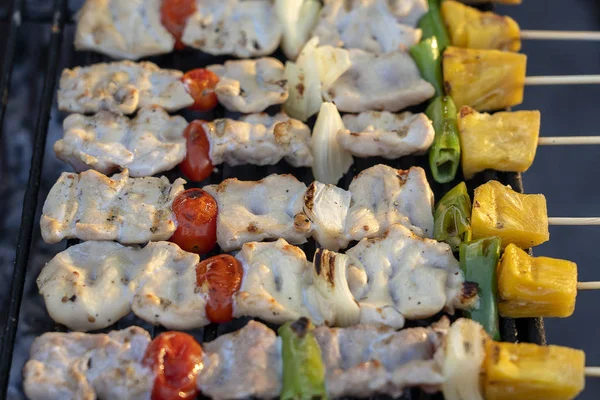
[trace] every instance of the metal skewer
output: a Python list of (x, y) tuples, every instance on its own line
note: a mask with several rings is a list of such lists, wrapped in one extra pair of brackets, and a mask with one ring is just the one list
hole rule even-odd
[(592, 31), (572, 31), (550, 30), (521, 30), (520, 35), (521, 39), (540, 40), (573, 40), (596, 41), (600, 41), (600, 32)]

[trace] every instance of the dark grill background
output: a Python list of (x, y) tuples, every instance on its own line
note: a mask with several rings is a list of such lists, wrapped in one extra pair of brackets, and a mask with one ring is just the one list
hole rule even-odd
[[(82, 0), (69, 0), (62, 42), (59, 47), (60, 33), (51, 34), (53, 7), (61, 7), (67, 0), (34, 0), (24, 1), (0, 0), (0, 54), (5, 54), (10, 26), (11, 3), (25, 3), (24, 19), (16, 41), (15, 60), (6, 117), (0, 135), (1, 160), (0, 165), (0, 209), (5, 212), (0, 224), (0, 315), (7, 315), (10, 309), (9, 300), (20, 223), (36, 132), (46, 135), (44, 110), (52, 100), (41, 174), (37, 208), (25, 210), (24, 217), (33, 218), (32, 245), (28, 263), (20, 262), (17, 268), (27, 272), (7, 398), (18, 399), (23, 397), (20, 371), (27, 358), (31, 341), (41, 333), (60, 329), (48, 316), (35, 284), (35, 279), (45, 262), (65, 248), (65, 244), (49, 245), (42, 241), (39, 232), (39, 212), (48, 192), (62, 171), (70, 168), (55, 158), (52, 146), (62, 135), (62, 121), (66, 115), (56, 110), (56, 87), (46, 88), (46, 97), (42, 94), (45, 75), (55, 70), (57, 78), (63, 68), (100, 62), (108, 59), (96, 54), (74, 52), (72, 47), (74, 30), (72, 23), (73, 12), (80, 8)], [(584, 149), (556, 147), (540, 150), (532, 171), (525, 176), (527, 192), (544, 192), (548, 198), (550, 214), (554, 216), (583, 216), (600, 214), (600, 207), (596, 207), (590, 189), (600, 192), (591, 185), (585, 186), (584, 182), (596, 182), (595, 176), (586, 176), (595, 172), (594, 163), (598, 164), (594, 147)], [(523, 109), (540, 108), (543, 114), (542, 135), (586, 135), (600, 134), (593, 123), (593, 87), (581, 88), (528, 88)], [(598, 3), (594, 0), (583, 0), (568, 2), (573, 8), (565, 9), (565, 1), (549, 0), (543, 2), (545, 9), (540, 9), (540, 1), (526, 0), (524, 5), (516, 7), (501, 7), (500, 12), (512, 15), (527, 29), (579, 29), (598, 30)], [(529, 67), (530, 74), (593, 73), (598, 71), (597, 45), (572, 43), (567, 46), (557, 42), (526, 42), (524, 52), (530, 56)], [(584, 348), (589, 357), (588, 365), (600, 365), (599, 351), (593, 340), (599, 330), (590, 323), (583, 325), (583, 318), (593, 316), (593, 293), (581, 295), (575, 317), (551, 323), (550, 342)], [(575, 259), (582, 267), (581, 280), (600, 279), (600, 272), (594, 271), (588, 244), (593, 228), (552, 228), (552, 245), (543, 245), (536, 254)], [(256, 179), (275, 173), (292, 172), (307, 184), (313, 179), (309, 169), (293, 169), (283, 162), (276, 166), (258, 167), (221, 167), (219, 172), (210, 178), (211, 184), (225, 178)], [(222, 62), (226, 57), (210, 57), (193, 50), (150, 59), (162, 67), (185, 70)], [(519, 340), (543, 341), (538, 321), (518, 321)], [(471, 188), (488, 179), (499, 179), (517, 188), (521, 186), (516, 174), (496, 174), (490, 171), (470, 183)], [(207, 340), (240, 326), (242, 322), (195, 331), (196, 338)], [(375, 164), (380, 160), (356, 160), (350, 172), (339, 184), (346, 188), (356, 172)], [(398, 168), (425, 164), (425, 157), (407, 157), (388, 164)], [(189, 120), (233, 115), (218, 108), (214, 115), (186, 112), (181, 113)], [(503, 321), (504, 340), (515, 340), (514, 321)], [(129, 316), (113, 328), (120, 328), (134, 323), (150, 329), (148, 324)], [(432, 185), (437, 199), (453, 185)], [(581, 398), (597, 398), (592, 381), (588, 381), (589, 387)], [(567, 12), (575, 16), (567, 21), (556, 16)], [(406, 398), (423, 398), (417, 391), (407, 394)], [(314, 246), (309, 244), (304, 247), (310, 257)], [(6, 318), (0, 318), (0, 327), (4, 333)], [(176, 170), (166, 174), (171, 179), (179, 174)], [(576, 340), (582, 336), (588, 340), (587, 345)], [(57, 56), (58, 65), (53, 64), (52, 55)], [(575, 160), (577, 166), (560, 159)], [(6, 363), (6, 355), (2, 353), (1, 362)], [(11, 334), (4, 337), (10, 345)], [(29, 195), (29, 206), (35, 198)]]

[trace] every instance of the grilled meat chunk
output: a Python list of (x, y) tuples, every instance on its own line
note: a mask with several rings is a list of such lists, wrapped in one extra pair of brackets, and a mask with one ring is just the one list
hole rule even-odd
[(441, 369), (434, 357), (435, 353), (442, 345), (444, 333), (448, 326), (448, 320), (444, 319), (428, 328), (412, 328), (400, 331), (388, 328), (360, 325), (348, 328), (317, 327), (313, 332), (321, 348), (321, 353), (326, 372), (326, 385), (329, 397), (334, 398), (345, 396), (368, 397), (378, 394), (385, 394), (395, 397), (399, 397), (406, 388), (424, 386), (430, 390), (439, 389), (444, 379)]
[(93, 169), (106, 174), (125, 168), (129, 169), (130, 176), (135, 177), (149, 176), (172, 169), (184, 159), (186, 154), (186, 141), (183, 133), (188, 123), (182, 116), (171, 117), (160, 107), (146, 107), (141, 109), (133, 119), (108, 111), (102, 111), (91, 116), (72, 114), (63, 121), (64, 136), (54, 144), (54, 150), (58, 158), (70, 164), (78, 172)]
[(175, 41), (172, 36), (161, 23), (161, 0), (87, 0), (77, 15), (77, 27), (75, 35), (75, 49), (80, 50), (92, 50), (117, 58), (135, 59), (160, 54), (168, 53), (173, 50)]
[(413, 167), (408, 170), (397, 170), (385, 165), (380, 164), (363, 171), (355, 177), (349, 187), (352, 197), (351, 207), (348, 216), (346, 228), (347, 233), (352, 240), (359, 240), (363, 238), (371, 238), (381, 236), (393, 224), (400, 223), (420, 236), (431, 237), (434, 223), (432, 211), (434, 203), (433, 193), (426, 179), (425, 171), (419, 167)]
[(153, 372), (140, 364), (151, 337), (143, 328), (131, 327), (121, 331), (114, 331), (109, 334), (88, 334), (76, 332), (68, 333), (46, 333), (35, 340), (30, 350), (31, 358), (26, 364), (23, 371), (25, 394), (32, 400), (97, 399), (120, 399), (124, 400), (149, 399), (154, 381)]
[(342, 117), (346, 129), (338, 131), (337, 140), (341, 147), (358, 157), (371, 157), (378, 156), (390, 159), (394, 159), (411, 154), (424, 154), (432, 144), (435, 134), (432, 124), (425, 114), (414, 114), (407, 112), (396, 114), (386, 112), (368, 111), (357, 115), (347, 114)]
[(423, 0), (415, 1), (397, 0), (393, 1), (381, 0), (326, 0), (324, 7), (319, 15), (319, 20), (312, 34), (318, 37), (322, 45), (330, 45), (339, 47), (356, 48), (375, 53), (387, 53), (399, 50), (405, 50), (420, 41), (422, 34), (421, 30), (415, 28), (420, 17), (427, 11), (427, 4)]
[(233, 55), (240, 58), (247, 58), (267, 55), (273, 53), (279, 45), (282, 35), (282, 28), (275, 14), (272, 0), (204, 0), (197, 2), (197, 11), (188, 20), (182, 38), (183, 43), (189, 46), (213, 55)]
[(245, 113), (255, 113), (264, 111), (268, 106), (284, 103), (288, 97), (287, 82), (285, 78), (284, 66), (279, 60), (269, 57), (265, 57), (255, 60), (233, 60), (227, 61), (222, 65), (211, 65), (206, 68), (219, 76), (219, 81), (215, 89), (219, 101), (227, 110)]
[(210, 185), (203, 188), (217, 200), (219, 210), (217, 222), (217, 242), (223, 251), (231, 251), (241, 248), (244, 243), (282, 238), (293, 244), (300, 244), (305, 242), (309, 232), (308, 220), (304, 217), (295, 220), (295, 216), (302, 210), (302, 203), (306, 185), (291, 175), (277, 175), (273, 174), (259, 181), (241, 181), (235, 178), (228, 179), (217, 185)]
[(77, 238), (83, 240), (114, 240), (127, 244), (144, 243), (153, 240), (165, 240), (170, 238), (176, 228), (176, 222), (171, 207), (174, 198), (183, 190), (184, 180), (178, 178), (172, 185), (166, 177), (129, 178), (129, 171), (125, 169), (111, 178), (93, 170), (85, 171), (80, 174), (70, 173), (63, 173), (50, 191), (43, 207), (43, 212), (40, 223), (42, 236), (47, 243), (56, 243), (65, 238)]
[(258, 322), (250, 321), (243, 329), (229, 334), (224, 335), (211, 342), (203, 344), (204, 353), (203, 362), (203, 370), (198, 374), (197, 385), (202, 393), (216, 400), (225, 399), (261, 398), (269, 399), (278, 397), (281, 389), (282, 375), (281, 341), (271, 329)]
[(43, 268), (37, 280), (38, 287), (51, 317), (57, 322), (75, 330), (83, 331), (101, 329), (111, 325), (132, 311), (132, 301), (134, 312), (143, 319), (174, 329), (182, 329), (206, 325), (205, 307), (207, 295), (196, 290), (195, 266), (200, 262), (198, 255), (182, 251), (177, 245), (169, 242), (152, 242), (143, 248), (122, 246), (118, 243), (89, 241), (73, 246), (58, 254)]
[(272, 165), (277, 163), (283, 158), (294, 167), (311, 166), (313, 161), (312, 152), (310, 145), (311, 132), (309, 127), (300, 121), (290, 118), (284, 113), (279, 113), (272, 117), (263, 113), (244, 116), (241, 120), (226, 119), (219, 119), (203, 124), (210, 146), (210, 151), (209, 155), (213, 165), (225, 163), (233, 166), (242, 164), (265, 165)]
[(334, 102), (340, 111), (358, 113), (371, 110), (397, 112), (409, 106), (419, 104), (432, 97), (435, 91), (431, 84), (422, 79), (417, 66), (408, 52), (396, 51), (379, 55), (370, 53), (357, 49), (350, 49), (351, 67), (327, 89), (323, 92), (323, 96), (326, 101)]
[(404, 318), (417, 319), (430, 317), (444, 309), (453, 314), (455, 308), (464, 309), (472, 307), (477, 301), (476, 284), (465, 282), (462, 273), (449, 245), (432, 240), (419, 237), (400, 224), (391, 226), (384, 236), (372, 239), (363, 239), (354, 247), (348, 250), (346, 254), (359, 260), (364, 267), (368, 278), (365, 286), (357, 300), (361, 308), (361, 323), (377, 323), (400, 329), (404, 324)]
[(118, 62), (94, 64), (90, 66), (63, 70), (58, 91), (58, 106), (61, 111), (84, 113), (94, 113), (105, 110), (123, 114), (131, 114), (141, 107), (152, 106), (156, 105), (170, 112), (178, 110), (192, 105), (194, 101), (187, 91), (181, 79), (183, 75), (181, 71), (162, 69), (150, 62), (141, 62), (122, 61)]

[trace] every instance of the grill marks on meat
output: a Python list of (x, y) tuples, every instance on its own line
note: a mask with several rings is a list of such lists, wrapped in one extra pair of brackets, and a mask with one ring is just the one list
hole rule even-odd
[(203, 358), (204, 366), (197, 379), (197, 386), (202, 393), (216, 400), (225, 399), (260, 398), (268, 399), (278, 397), (281, 390), (282, 376), (282, 370), (281, 339), (277, 337), (273, 331), (259, 322), (250, 321), (244, 328), (236, 332), (224, 335), (211, 342), (203, 345), (205, 353)]
[(186, 141), (183, 133), (188, 123), (182, 116), (170, 117), (161, 107), (146, 107), (141, 109), (133, 119), (107, 111), (102, 111), (92, 116), (85, 116), (81, 114), (72, 114), (63, 121), (64, 137), (54, 144), (54, 150), (58, 158), (72, 165), (75, 170), (79, 172), (89, 169), (93, 169), (106, 174), (125, 168), (129, 169), (130, 176), (135, 177), (150, 176), (154, 174), (172, 169), (184, 159), (186, 154)]
[[(270, 57), (264, 57), (254, 60), (233, 60), (227, 61), (222, 65), (211, 65), (206, 68), (219, 76), (219, 81), (215, 89), (219, 101), (227, 110), (245, 113), (256, 113), (264, 111), (269, 106), (284, 103), (288, 97), (287, 81), (285, 77), (285, 69), (283, 64), (277, 59)], [(243, 3), (249, 3), (258, 2), (250, 0)]]
[(423, 32), (415, 27), (421, 16), (427, 12), (427, 3), (421, 0), (410, 1), (404, 0), (326, 0), (325, 5), (320, 14), (319, 20), (312, 34), (318, 37), (321, 44), (350, 48), (355, 48), (374, 53), (387, 53), (399, 50), (406, 50), (420, 41)]
[(290, 118), (283, 112), (271, 117), (267, 114), (259, 114), (247, 115), (239, 121), (227, 118), (214, 120), (203, 125), (210, 144), (210, 151), (209, 155), (213, 165), (218, 165), (224, 163), (234, 166), (243, 164), (264, 165), (273, 165), (277, 163), (283, 158), (291, 165), (295, 167), (311, 166), (313, 161), (312, 152), (310, 145), (310, 128), (300, 121)]
[(422, 79), (417, 66), (409, 53), (402, 51), (396, 51), (385, 54), (373, 54), (357, 49), (349, 49), (351, 67), (324, 92), (323, 96), (326, 101), (334, 102), (340, 111), (358, 113), (371, 110), (397, 112), (409, 106), (419, 104), (434, 96), (435, 90), (431, 84)]
[(341, 147), (358, 157), (368, 157), (379, 156), (389, 159), (394, 159), (411, 154), (424, 154), (432, 144), (435, 134), (432, 124), (425, 114), (414, 114), (407, 112), (396, 114), (385, 112), (369, 111), (357, 115), (347, 114), (342, 117), (346, 129), (337, 132), (337, 140)]
[(77, 29), (75, 35), (75, 49), (80, 50), (93, 50), (117, 58), (137, 59), (148, 56), (172, 52), (175, 40), (162, 24), (160, 10), (161, 0), (87, 0), (77, 15)]
[(43, 268), (37, 280), (38, 287), (51, 317), (56, 321), (72, 329), (85, 331), (106, 328), (133, 311), (144, 320), (174, 329), (185, 329), (206, 325), (208, 321), (205, 314), (207, 294), (200, 291), (196, 286), (195, 268), (199, 261), (198, 255), (185, 252), (173, 243), (165, 242), (153, 242), (142, 248), (122, 246), (118, 243), (89, 241), (73, 246), (58, 254)]
[(104, 399), (149, 399), (154, 379), (152, 371), (141, 365), (141, 360), (150, 341), (150, 335), (144, 330), (138, 327), (131, 327), (121, 331), (114, 331), (109, 334), (88, 334), (76, 332), (68, 333), (46, 333), (35, 340), (30, 351), (30, 359), (26, 364), (23, 371), (25, 395), (32, 400), (62, 400), (67, 398), (93, 400), (97, 398)]
[[(419, 237), (400, 224), (391, 226), (383, 237), (372, 239), (363, 239), (354, 247), (348, 250), (346, 254), (359, 260), (365, 268), (368, 279), (361, 296), (357, 299), (361, 308), (361, 323), (376, 323), (398, 328), (404, 326), (404, 318), (417, 319), (431, 317), (444, 308), (452, 314), (455, 308), (465, 309), (473, 305), (477, 298), (473, 290), (464, 290), (472, 287), (473, 283), (465, 282), (457, 260), (453, 256), (451, 248), (447, 244)], [(465, 294), (469, 295), (469, 300), (465, 299)]]
[(247, 58), (267, 55), (273, 53), (279, 45), (282, 35), (282, 28), (275, 14), (272, 0), (204, 0), (197, 2), (197, 11), (189, 18), (184, 31), (182, 40), (184, 44), (213, 55), (230, 54), (240, 58)]
[(116, 62), (94, 64), (90, 66), (63, 70), (58, 91), (58, 106), (61, 111), (81, 113), (94, 113), (105, 110), (123, 114), (133, 114), (139, 107), (154, 106), (159, 106), (170, 112), (178, 110), (192, 105), (195, 101), (187, 92), (181, 80), (183, 73), (175, 70), (162, 69), (150, 62), (141, 62), (122, 61)]
[(434, 223), (432, 211), (434, 203), (434, 197), (426, 177), (425, 171), (419, 167), (412, 167), (408, 170), (397, 170), (388, 166), (380, 164), (365, 170), (355, 177), (348, 189), (352, 194), (352, 201), (347, 220), (347, 233), (352, 240), (382, 236), (388, 228), (394, 224), (401, 224), (420, 236), (425, 237), (432, 237)]
[(346, 396), (367, 397), (377, 394), (387, 394), (393, 397), (399, 397), (405, 389), (417, 386), (424, 386), (430, 389), (438, 389), (444, 380), (441, 367), (434, 358), (436, 351), (440, 348), (443, 341), (443, 332), (448, 326), (448, 319), (444, 319), (428, 328), (412, 328), (396, 332), (392, 329), (362, 325), (346, 328), (317, 327), (313, 332), (320, 347), (326, 373), (326, 386), (328, 394), (331, 398)]
[(203, 188), (216, 199), (219, 209), (217, 224), (217, 242), (223, 251), (231, 251), (241, 248), (244, 243), (256, 241), (273, 240), (282, 238), (293, 244), (300, 244), (306, 242), (307, 232), (296, 229), (294, 222), (294, 216), (302, 210), (302, 199), (307, 186), (291, 175), (279, 175), (273, 174), (259, 181), (241, 181), (235, 178), (228, 179), (217, 185), (210, 185)]
[(124, 169), (121, 173), (115, 175), (111, 178), (93, 170), (80, 173), (63, 173), (50, 191), (43, 208), (43, 213), (40, 221), (42, 236), (47, 243), (56, 243), (65, 238), (77, 238), (83, 240), (114, 240), (124, 243), (145, 243), (152, 240), (165, 240), (171, 237), (176, 228), (176, 220), (170, 208), (174, 199), (183, 190), (184, 180), (178, 179), (172, 184), (164, 177), (130, 178), (128, 170)]

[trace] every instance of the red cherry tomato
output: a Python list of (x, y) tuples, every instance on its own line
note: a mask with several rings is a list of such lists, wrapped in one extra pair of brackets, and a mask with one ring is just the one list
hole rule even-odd
[(200, 68), (189, 71), (183, 75), (182, 80), (188, 92), (195, 102), (189, 108), (193, 110), (204, 112), (213, 110), (217, 106), (218, 102), (217, 96), (214, 90), (220, 78), (214, 73), (208, 70)]
[(216, 245), (216, 226), (217, 222), (218, 206), (216, 201), (211, 195), (199, 188), (189, 189), (177, 196), (173, 202), (172, 208), (177, 221), (177, 228), (170, 240), (186, 251), (200, 253), (200, 254), (209, 252)]
[(208, 286), (209, 298), (206, 308), (206, 313), (209, 320), (214, 323), (224, 323), (232, 320), (233, 314), (232, 296), (240, 289), (242, 280), (243, 270), (241, 263), (231, 255), (223, 254), (204, 260), (197, 265), (196, 270), (197, 284), (199, 287)]
[(198, 394), (196, 383), (196, 378), (202, 367), (202, 358), (203, 350), (193, 337), (188, 334), (179, 332), (165, 332), (154, 339), (147, 348), (142, 363), (154, 371), (155, 377), (151, 399), (156, 400), (195, 399)]
[(182, 50), (185, 46), (181, 41), (186, 22), (190, 16), (196, 12), (196, 0), (163, 0), (161, 7), (161, 23), (172, 35), (176, 40), (175, 49)]
[(185, 132), (187, 152), (186, 157), (180, 165), (180, 169), (186, 177), (193, 181), (199, 182), (209, 177), (214, 169), (209, 156), (210, 146), (206, 133), (202, 125), (203, 121), (195, 120), (188, 125)]

